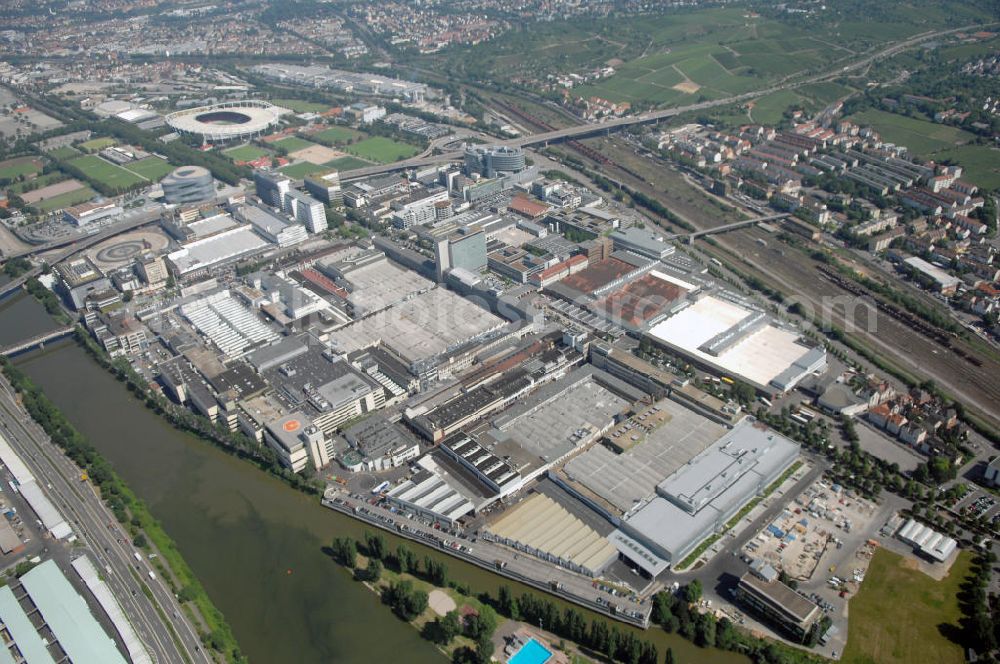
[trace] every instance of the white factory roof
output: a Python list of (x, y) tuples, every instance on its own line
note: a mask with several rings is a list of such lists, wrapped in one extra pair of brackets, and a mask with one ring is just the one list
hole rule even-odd
[(232, 228), (239, 225), (228, 213), (220, 213), (188, 223), (186, 227), (193, 235), (194, 239), (202, 239)]
[(934, 280), (941, 287), (945, 289), (957, 287), (962, 282), (959, 278), (952, 275), (946, 271), (918, 257), (911, 257), (904, 260), (905, 263)]
[(38, 485), (33, 475), (4, 437), (0, 434), (0, 459), (10, 472), (18, 486), (21, 493), (32, 509), (53, 537), (61, 539), (72, 535), (72, 530), (55, 506)]
[(434, 288), (368, 317), (350, 324), (331, 333), (330, 340), (336, 352), (347, 353), (369, 347), (380, 341), (395, 350), (405, 362), (412, 363), (442, 354), (480, 336), (503, 327), (507, 323), (490, 312), (446, 289)]
[(952, 538), (942, 534), (913, 519), (909, 519), (897, 533), (897, 537), (917, 549), (923, 554), (940, 562), (944, 561), (957, 549), (957, 542)]
[(133, 664), (152, 664), (152, 660), (138, 635), (105, 581), (101, 577), (88, 555), (84, 554), (72, 561), (71, 565), (85, 583), (106, 613), (120, 636), (124, 645)]
[(239, 357), (252, 348), (278, 341), (279, 335), (262, 322), (254, 313), (231, 296), (227, 289), (182, 305), (181, 312), (200, 332), (208, 337), (226, 355), (231, 358)]
[(648, 333), (654, 338), (724, 372), (761, 386), (767, 386), (811, 353), (812, 349), (798, 342), (799, 335), (769, 322), (748, 331), (735, 343), (717, 355), (713, 355), (701, 349), (703, 345), (752, 316), (754, 312), (727, 300), (711, 295), (704, 295), (687, 307), (653, 327)]
[(447, 520), (454, 521), (474, 510), (473, 503), (437, 471), (436, 463), (426, 457), (420, 461), (425, 470), (419, 472), (409, 479), (390, 490), (387, 495), (390, 498), (439, 515)]
[(115, 116), (127, 122), (136, 123), (146, 120), (158, 117), (160, 116), (156, 112), (149, 110), (137, 108), (133, 108), (117, 113)]
[(167, 258), (176, 268), (181, 275), (198, 269), (209, 268), (229, 260), (235, 259), (271, 246), (266, 240), (257, 234), (248, 226), (241, 226), (189, 243), (179, 250), (168, 254)]
[[(720, 527), (745, 504), (777, 478), (798, 457), (799, 445), (764, 426), (748, 416), (713, 444), (693, 458), (657, 486), (657, 496), (626, 516), (620, 528), (627, 536), (636, 540), (658, 557), (676, 564), (702, 540)], [(639, 564), (644, 562), (629, 556)]]

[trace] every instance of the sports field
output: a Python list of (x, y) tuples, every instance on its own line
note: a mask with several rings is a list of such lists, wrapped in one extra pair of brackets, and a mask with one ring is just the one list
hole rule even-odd
[(64, 146), (48, 151), (46, 154), (50, 157), (57, 160), (64, 160), (79, 155), (80, 151), (70, 146)]
[(292, 179), (299, 179), (316, 172), (327, 170), (327, 166), (319, 165), (307, 162), (301, 162), (296, 164), (290, 165), (280, 169), (280, 172)]
[(11, 185), (7, 188), (8, 192), (19, 194), (43, 188), (47, 186), (61, 181), (67, 179), (66, 175), (60, 171), (56, 171), (47, 174), (28, 179), (23, 182), (18, 182)]
[(26, 156), (9, 159), (4, 161), (0, 161), (0, 179), (13, 179), (23, 175), (32, 175), (41, 171), (43, 166), (41, 160), (35, 157)]
[(312, 147), (316, 144), (296, 136), (291, 136), (271, 143), (271, 145), (284, 149), (289, 153)]
[(175, 168), (167, 161), (156, 156), (152, 156), (144, 159), (133, 162), (126, 165), (127, 170), (134, 172), (156, 183)]
[(390, 163), (411, 157), (419, 153), (419, 148), (410, 144), (399, 142), (385, 137), (375, 136), (345, 147), (346, 150), (362, 158), (381, 163)]
[(96, 196), (96, 192), (89, 187), (85, 186), (38, 202), (30, 205), (42, 212), (47, 212), (86, 202), (90, 200)]
[(371, 163), (352, 156), (345, 156), (326, 163), (327, 167), (335, 168), (339, 170), (353, 170), (367, 167), (372, 165)]
[(332, 126), (313, 135), (312, 138), (321, 143), (336, 145), (342, 145), (364, 137), (366, 135), (361, 132), (348, 127), (338, 126)]
[(85, 155), (71, 160), (67, 163), (79, 169), (88, 180), (105, 185), (112, 188), (123, 189), (146, 182), (147, 178), (136, 174), (94, 155)]
[(272, 99), (271, 103), (275, 105), (290, 109), (297, 113), (305, 113), (309, 112), (316, 113), (323, 113), (331, 108), (331, 104), (312, 102), (303, 100), (291, 99)]
[(976, 138), (972, 134), (951, 126), (874, 109), (869, 109), (848, 118), (861, 126), (872, 126), (880, 133), (884, 141), (907, 146), (910, 151), (918, 155), (927, 157), (938, 151), (952, 148), (969, 142)]
[(86, 152), (97, 152), (108, 147), (114, 146), (118, 143), (115, 139), (108, 137), (98, 137), (79, 144), (79, 148)]
[(238, 161), (249, 162), (271, 154), (272, 153), (258, 146), (249, 144), (239, 146), (223, 150), (223, 154), (234, 161)]
[(948, 576), (941, 581), (936, 581), (907, 563), (908, 559), (880, 548), (874, 555), (861, 588), (849, 604), (849, 627), (848, 642), (841, 660), (844, 664), (911, 664), (915, 662), (933, 662), (937, 664), (960, 664), (965, 661), (962, 647), (948, 639), (944, 634), (957, 631), (962, 616), (957, 596), (971, 566), (971, 555), (967, 552), (960, 553)]

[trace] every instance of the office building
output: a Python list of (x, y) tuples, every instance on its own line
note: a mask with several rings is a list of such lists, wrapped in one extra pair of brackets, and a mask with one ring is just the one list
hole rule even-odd
[(105, 201), (101, 202), (90, 202), (65, 208), (63, 214), (64, 220), (78, 227), (82, 227), (95, 222), (120, 216), (123, 212), (122, 208), (112, 201)]
[(188, 204), (204, 202), (214, 199), (215, 195), (214, 180), (211, 173), (208, 169), (198, 166), (183, 166), (174, 170), (161, 181), (161, 186), (166, 202), (172, 204)]
[(155, 285), (166, 281), (169, 275), (164, 259), (160, 256), (155, 256), (148, 254), (140, 258), (137, 262), (137, 269), (139, 274), (148, 285)]
[(344, 437), (353, 449), (354, 454), (349, 453), (340, 459), (342, 465), (354, 472), (362, 470), (370, 472), (384, 470), (402, 465), (418, 457), (420, 452), (419, 440), (404, 427), (395, 422), (391, 422), (380, 415), (375, 415), (344, 431)]
[(630, 228), (616, 230), (611, 233), (611, 237), (615, 250), (623, 250), (632, 252), (655, 260), (659, 260), (675, 252), (675, 247), (664, 242), (661, 235), (630, 226)]
[(327, 466), (330, 460), (322, 433), (303, 412), (299, 411), (285, 416), (265, 426), (264, 440), (277, 454), (281, 464), (296, 473), (304, 471), (310, 462), (316, 470)]
[(294, 223), (273, 213), (266, 209), (255, 205), (240, 206), (234, 210), (234, 216), (241, 221), (248, 223), (260, 236), (281, 248), (289, 247), (304, 241), (309, 237), (305, 226), (298, 223)]
[(145, 350), (147, 346), (146, 328), (133, 317), (121, 313), (113, 314), (106, 313), (99, 311), (88, 311), (85, 315), (86, 325), (96, 340), (101, 344), (111, 357), (136, 354)]
[(280, 209), (283, 207), (283, 197), (291, 188), (291, 180), (282, 174), (263, 170), (256, 170), (253, 175), (257, 196), (269, 206)]
[[(382, 408), (386, 402), (383, 386), (361, 374), (350, 364), (328, 350), (321, 350), (322, 346), (306, 334), (295, 338), (290, 337), (268, 348), (263, 348), (249, 355), (248, 360), (264, 376), (268, 383), (278, 387), (277, 396), (289, 410), (300, 410), (326, 435), (331, 435), (345, 422)], [(280, 359), (280, 363), (274, 364), (275, 355)]]
[(310, 233), (320, 233), (327, 229), (328, 225), (324, 206), (322, 202), (298, 190), (290, 190), (284, 194), (283, 207), (285, 213), (303, 224)]
[(84, 257), (56, 265), (55, 270), (60, 279), (59, 284), (61, 294), (72, 304), (75, 309), (82, 309), (85, 305), (89, 294), (105, 291), (111, 288), (111, 281), (89, 258)]
[(437, 268), (438, 281), (443, 280), (445, 274), (452, 269), (463, 269), (473, 274), (477, 274), (487, 267), (487, 257), (485, 232), (473, 226), (458, 229), (446, 237), (439, 240), (435, 243), (435, 256)]
[(776, 578), (767, 578), (753, 571), (747, 571), (740, 579), (736, 589), (736, 596), (740, 603), (758, 615), (781, 629), (798, 642), (804, 642), (808, 634), (820, 620), (823, 614), (818, 605), (809, 600)]
[(401, 229), (406, 229), (431, 223), (437, 220), (437, 205), (442, 204), (451, 205), (448, 190), (433, 184), (429, 189), (416, 191), (408, 197), (398, 201), (394, 201), (391, 206), (393, 210), (392, 221), (394, 226)]
[(339, 205), (342, 201), (343, 196), (338, 170), (330, 170), (328, 171), (312, 174), (308, 176), (304, 179), (304, 185), (306, 190), (310, 195), (328, 205)]
[(345, 112), (352, 116), (361, 124), (371, 124), (385, 117), (387, 113), (386, 107), (359, 102), (350, 106)]
[(524, 153), (521, 148), (496, 145), (491, 146), (467, 145), (464, 153), (465, 165), (467, 174), (477, 173), (486, 178), (494, 178), (502, 174), (509, 174), (518, 173), (526, 169), (526, 161)]

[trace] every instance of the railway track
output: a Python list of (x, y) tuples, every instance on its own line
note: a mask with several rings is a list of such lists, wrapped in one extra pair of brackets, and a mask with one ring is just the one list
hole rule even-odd
[(945, 332), (931, 325), (921, 318), (891, 303), (885, 301), (874, 295), (868, 289), (824, 266), (816, 266), (823, 278), (831, 282), (839, 288), (859, 297), (864, 297), (871, 301), (878, 309), (950, 351), (967, 362), (977, 367), (983, 367), (983, 360), (953, 342), (959, 336), (953, 332)]

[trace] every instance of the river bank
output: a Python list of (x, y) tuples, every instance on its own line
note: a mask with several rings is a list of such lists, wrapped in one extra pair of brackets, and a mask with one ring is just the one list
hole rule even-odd
[[(67, 340), (20, 358), (17, 363), (91, 441), (146, 504), (175, 542), (211, 598), (227, 618), (242, 649), (252, 662), (286, 662), (292, 655), (297, 662), (349, 662), (396, 661), (401, 651), (415, 664), (446, 661), (441, 652), (388, 613), (372, 594), (346, 578), (323, 550), (335, 536), (361, 537), (365, 525), (321, 507), (316, 499), (292, 489), (278, 479), (188, 433), (178, 431), (148, 409), (75, 343)], [(425, 547), (412, 545), (421, 557), (429, 556), (448, 564), (451, 577), (479, 592), (495, 593), (500, 585), (509, 585), (518, 595), (530, 589)], [(710, 664), (742, 664), (748, 660), (738, 654), (698, 648), (677, 636), (656, 629), (634, 633), (655, 643), (662, 653), (671, 646), (681, 661), (698, 661)], [(387, 534), (391, 547), (402, 541)], [(556, 600), (561, 612), (568, 605)], [(599, 615), (585, 611), (588, 620)]]

